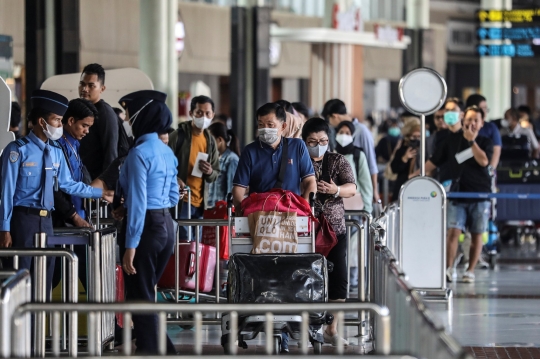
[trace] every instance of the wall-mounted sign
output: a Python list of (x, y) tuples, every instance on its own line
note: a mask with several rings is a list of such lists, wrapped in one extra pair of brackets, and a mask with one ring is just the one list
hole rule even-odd
[(540, 47), (532, 44), (514, 44), (492, 45), (478, 45), (477, 50), (478, 55), (483, 56), (495, 56), (518, 57), (533, 57), (540, 56)]
[(338, 3), (334, 3), (333, 7), (332, 18), (332, 28), (340, 30), (353, 31), (363, 31), (363, 22), (361, 16), (360, 7), (352, 6), (342, 11)]
[(478, 21), (483, 22), (500, 22), (523, 23), (531, 23), (540, 22), (540, 9), (525, 9), (503, 10), (488, 10), (484, 9), (476, 12), (476, 17)]
[(515, 40), (513, 41), (527, 40), (540, 39), (540, 26), (536, 26), (532, 27), (503, 28), (487, 28), (481, 27), (477, 29), (477, 35), (480, 40)]
[(474, 22), (458, 21), (448, 21), (447, 26), (448, 31), (447, 46), (449, 53), (469, 54), (474, 56), (478, 42), (476, 34), (476, 25)]
[(404, 32), (403, 28), (395, 28), (389, 25), (383, 26), (378, 24), (374, 24), (374, 32), (377, 39), (384, 42), (389, 42), (389, 43), (401, 41), (403, 37)]

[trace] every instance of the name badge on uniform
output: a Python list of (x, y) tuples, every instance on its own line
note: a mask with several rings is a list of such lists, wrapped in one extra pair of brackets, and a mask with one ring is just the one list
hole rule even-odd
[(458, 164), (460, 164), (466, 161), (474, 156), (473, 153), (472, 148), (469, 148), (465, 150), (456, 154), (455, 157)]
[(33, 167), (37, 166), (37, 163), (35, 162), (24, 162), (23, 165), (23, 167)]

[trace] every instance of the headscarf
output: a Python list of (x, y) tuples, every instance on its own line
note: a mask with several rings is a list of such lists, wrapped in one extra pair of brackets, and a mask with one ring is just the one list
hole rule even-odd
[(302, 119), (299, 116), (286, 112), (286, 123), (287, 125), (283, 133), (283, 136), (287, 138), (301, 138), (303, 123)]
[(165, 103), (149, 99), (147, 104), (141, 109), (137, 116), (132, 122), (132, 131), (135, 139), (139, 138), (144, 135), (150, 133), (166, 133), (172, 124), (172, 114)]
[[(342, 146), (336, 141), (336, 152), (342, 155), (353, 154), (354, 152), (355, 144), (354, 146), (354, 141), (352, 142), (348, 145), (344, 147)], [(341, 121), (336, 128), (335, 132), (336, 136), (337, 134), (342, 127), (348, 127), (350, 131), (352, 136), (354, 137), (355, 130), (355, 126), (353, 125), (351, 121)]]

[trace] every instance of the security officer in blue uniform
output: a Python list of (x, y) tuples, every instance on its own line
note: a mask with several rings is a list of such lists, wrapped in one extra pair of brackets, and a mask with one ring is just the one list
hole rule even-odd
[[(65, 193), (85, 198), (104, 198), (111, 200), (112, 193), (73, 181), (61, 148), (57, 141), (62, 135), (62, 118), (68, 107), (68, 101), (65, 97), (53, 92), (44, 90), (35, 90), (31, 96), (32, 109), (28, 117), (33, 125), (33, 130), (25, 137), (10, 143), (3, 151), (1, 161), (1, 174), (2, 182), (0, 212), (0, 248), (34, 248), (34, 233), (44, 232), (49, 236), (53, 235), (51, 212), (54, 207), (53, 191), (60, 189)], [(47, 293), (50, 293), (54, 262), (52, 257), (48, 262), (47, 275)], [(19, 268), (31, 269), (31, 257), (22, 257), (19, 261)]]
[[(159, 139), (158, 134), (166, 131), (172, 123), (172, 115), (165, 104), (166, 94), (155, 91), (140, 91), (123, 97), (120, 102), (126, 110), (126, 116), (131, 126), (136, 141), (120, 170), (120, 183), (127, 215), (125, 220), (127, 224), (125, 241), (122, 257), (123, 270), (128, 274), (126, 278), (126, 288), (128, 300), (155, 302), (155, 288), (173, 252), (175, 240), (175, 231), (169, 209), (179, 202), (179, 187), (176, 179), (177, 173), (177, 160), (172, 150)], [(137, 354), (158, 354), (158, 315), (133, 315), (134, 333), (137, 339)], [(177, 354), (170, 338), (167, 338), (167, 354)]]

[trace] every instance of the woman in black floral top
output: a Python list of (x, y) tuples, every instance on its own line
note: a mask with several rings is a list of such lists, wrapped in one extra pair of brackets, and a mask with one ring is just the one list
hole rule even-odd
[[(347, 295), (347, 279), (348, 275), (346, 261), (347, 243), (345, 221), (345, 212), (342, 198), (352, 197), (356, 192), (355, 178), (351, 167), (345, 157), (339, 154), (327, 152), (329, 139), (329, 126), (323, 119), (313, 118), (305, 122), (302, 133), (302, 137), (306, 144), (313, 164), (317, 180), (317, 193), (315, 201), (316, 217), (322, 212), (332, 226), (338, 238), (338, 242), (328, 255), (327, 259), (334, 264), (334, 269), (329, 275), (329, 300), (335, 302), (344, 302)], [(337, 331), (337, 320), (334, 320), (333, 324), (329, 325), (324, 332), (324, 340), (337, 347), (339, 340), (343, 341), (344, 345), (348, 345), (348, 341), (340, 337)], [(323, 173), (323, 160), (326, 155), (328, 163), (328, 173)]]

